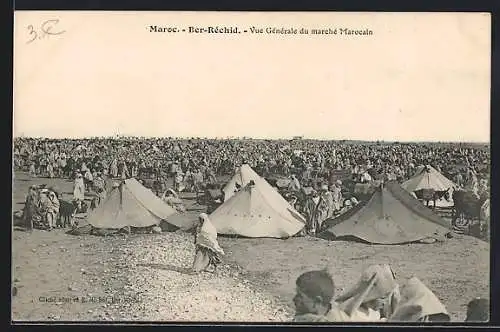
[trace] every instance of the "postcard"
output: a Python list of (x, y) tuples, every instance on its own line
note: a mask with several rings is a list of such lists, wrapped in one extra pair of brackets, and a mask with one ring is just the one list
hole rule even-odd
[(14, 28), (12, 291), (11, 322), (199, 322), (280, 323), (289, 322), (406, 323), (488, 321), (490, 292), (490, 158), (491, 18), (489, 13), (250, 12), (15, 11)]

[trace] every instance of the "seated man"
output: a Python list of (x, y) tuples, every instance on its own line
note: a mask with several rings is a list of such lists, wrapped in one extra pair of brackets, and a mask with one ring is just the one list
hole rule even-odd
[(40, 196), (38, 208), (39, 213), (42, 217), (42, 222), (45, 222), (47, 225), (47, 230), (52, 230), (56, 225), (57, 215), (59, 212), (59, 206), (60, 204), (56, 194), (48, 189), (42, 189), (40, 192)]
[(450, 317), (445, 307), (431, 290), (424, 285), (418, 278), (414, 277), (409, 279), (406, 284), (401, 287), (401, 300), (396, 308), (396, 309), (389, 319), (390, 322), (450, 322)]
[(389, 265), (384, 264), (382, 265), (372, 265), (364, 270), (358, 283), (337, 299), (339, 306), (350, 316), (351, 321), (360, 322), (376, 322), (385, 321), (394, 311), (399, 299), (399, 287), (395, 279), (395, 275)]
[(304, 273), (297, 278), (296, 283), (296, 294), (293, 300), (296, 308), (296, 313), (294, 319), (295, 322), (345, 322), (350, 321), (348, 315), (339, 308), (336, 304), (332, 302), (334, 295), (335, 286), (332, 278), (326, 270), (320, 271), (312, 271)]

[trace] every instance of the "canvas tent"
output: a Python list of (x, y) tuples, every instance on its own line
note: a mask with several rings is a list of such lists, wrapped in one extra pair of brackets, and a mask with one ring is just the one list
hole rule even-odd
[(441, 191), (446, 190), (451, 188), (456, 190), (457, 185), (452, 181), (447, 178), (433, 167), (429, 165), (424, 166), (423, 165), (416, 167), (415, 175), (401, 185), (406, 191), (413, 192), (422, 189), (433, 189), (437, 191)]
[(232, 197), (237, 189), (237, 185), (243, 187), (248, 184), (251, 180), (255, 181), (262, 178), (247, 164), (242, 164), (244, 165), (240, 166), (236, 173), (229, 181), (223, 189), (225, 195), (224, 200), (227, 201), (231, 197)]
[(88, 223), (96, 228), (119, 229), (127, 226), (139, 228), (159, 225), (162, 220), (168, 220), (168, 223), (182, 229), (187, 229), (191, 227), (190, 223), (180, 221), (170, 218), (172, 215), (176, 214), (176, 210), (165, 203), (151, 191), (142, 185), (136, 179), (132, 178), (123, 181), (119, 187), (114, 188), (106, 199), (93, 211), (88, 215)]
[(440, 238), (449, 232), (449, 226), (447, 222), (435, 214), (403, 189), (394, 181), (384, 183), (374, 192), (369, 200), (361, 203), (337, 218), (325, 221), (324, 235), (332, 234), (337, 237), (353, 236), (371, 243), (382, 244), (397, 244), (413, 242), (430, 238)]
[(212, 223), (219, 234), (236, 235), (255, 238), (259, 237), (282, 238), (286, 238), (295, 235), (301, 231), (305, 224), (305, 219), (273, 188), (264, 180), (264, 179), (258, 178), (254, 181), (249, 183), (231, 197), (215, 210), (210, 216)]
[(447, 178), (433, 167), (429, 165), (424, 166), (422, 165), (417, 168), (415, 174), (413, 177), (406, 181), (401, 185), (405, 190), (411, 193), (419, 190), (426, 189), (432, 189), (436, 191), (441, 191), (450, 190), (450, 200), (441, 199), (436, 202), (436, 206), (444, 207), (448, 207), (453, 206), (453, 202), (451, 198), (452, 192), (453, 190), (457, 189), (457, 185)]

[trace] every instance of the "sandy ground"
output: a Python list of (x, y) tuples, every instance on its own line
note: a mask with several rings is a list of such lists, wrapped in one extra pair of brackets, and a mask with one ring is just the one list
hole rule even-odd
[(250, 273), (257, 275), (256, 282), (286, 301), (290, 302), (294, 295), (295, 279), (303, 272), (308, 270), (326, 268), (333, 274), (338, 295), (355, 283), (363, 269), (372, 264), (389, 263), (393, 269), (399, 281), (403, 281), (413, 276), (418, 277), (432, 290), (445, 305), (455, 321), (464, 321), (466, 311), (466, 304), (476, 296), (485, 296), (489, 298), (489, 244), (471, 237), (455, 238), (445, 243), (427, 244), (414, 244), (393, 246), (371, 245), (349, 242), (334, 242), (307, 237), (278, 241), (270, 239), (241, 239), (237, 241), (230, 239), (219, 239), (221, 246), (231, 253), (230, 257)]
[[(489, 243), (467, 236), (452, 239), (444, 243), (387, 246), (338, 241), (329, 241), (307, 237), (284, 240), (268, 239), (239, 239), (220, 237), (220, 243), (226, 252), (225, 262), (215, 274), (207, 273), (192, 275), (187, 273), (194, 255), (193, 236), (184, 232), (105, 237), (68, 235), (60, 230), (49, 232), (36, 230), (30, 233), (15, 229), (13, 233), (12, 279), (18, 293), (12, 299), (12, 320), (63, 320), (80, 321), (84, 320), (213, 321), (286, 321), (291, 320), (295, 278), (304, 271), (326, 267), (333, 273), (338, 294), (355, 282), (363, 268), (373, 263), (390, 263), (400, 281), (415, 275), (431, 288), (446, 306), (455, 321), (463, 321), (467, 302), (477, 296), (489, 296)], [(60, 179), (30, 179), (24, 174), (16, 174), (13, 197), (14, 209), (20, 209), (29, 185), (33, 183), (55, 183), (66, 193), (64, 198), (70, 198), (71, 183)], [(175, 218), (195, 218), (203, 208), (195, 204), (191, 197), (187, 197), (188, 212)]]

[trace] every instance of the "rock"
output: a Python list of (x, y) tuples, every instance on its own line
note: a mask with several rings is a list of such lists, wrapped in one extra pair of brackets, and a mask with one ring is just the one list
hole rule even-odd
[(93, 313), (93, 310), (89, 309), (88, 312), (89, 313)]
[(34, 247), (32, 250), (32, 252), (36, 252), (37, 251)]

